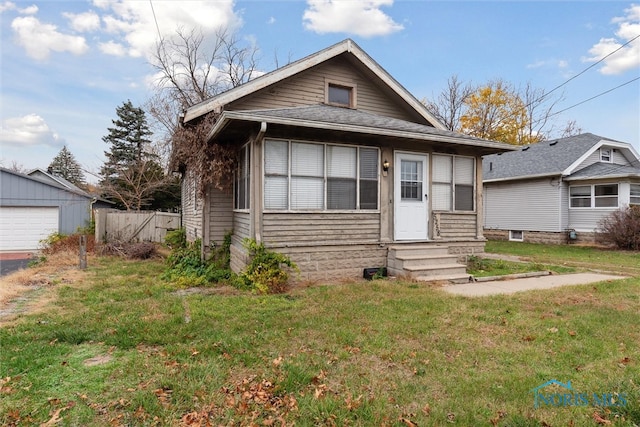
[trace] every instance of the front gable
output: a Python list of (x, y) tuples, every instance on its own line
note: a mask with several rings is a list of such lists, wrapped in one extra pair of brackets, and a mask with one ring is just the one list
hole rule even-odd
[[(324, 104), (324, 89), (327, 83), (326, 78), (332, 79), (333, 74), (337, 77), (336, 82), (348, 83), (354, 80), (362, 82), (365, 101), (368, 97), (378, 98), (378, 94), (385, 94), (387, 99), (375, 106), (377, 101), (365, 102), (365, 109), (369, 108), (378, 112), (383, 111), (392, 118), (398, 116), (387, 112), (398, 109), (405, 112), (399, 117), (443, 130), (445, 127), (427, 110), (425, 106), (381, 67), (352, 40), (347, 39), (330, 47), (280, 68), (193, 106), (185, 111), (183, 122), (187, 123), (211, 112), (219, 113), (230, 108), (237, 110), (241, 107), (233, 104), (240, 101), (244, 102), (260, 93), (268, 93), (280, 83), (304, 74), (308, 71), (323, 65), (327, 65), (329, 75), (316, 74), (315, 81), (312, 72), (309, 80), (296, 78), (303, 87), (302, 92), (296, 91), (295, 86), (285, 91), (285, 99), (280, 107), (271, 103), (275, 98), (274, 93), (245, 106), (250, 109), (275, 108), (317, 104), (319, 99)], [(267, 102), (268, 107), (260, 107), (261, 103)], [(322, 76), (322, 81), (317, 81), (317, 75)], [(391, 100), (393, 106), (386, 105)]]
[(563, 176), (570, 176), (579, 172), (593, 165), (600, 166), (599, 170), (605, 170), (601, 166), (609, 165), (614, 166), (609, 168), (612, 171), (619, 170), (618, 166), (637, 168), (640, 166), (640, 156), (630, 144), (614, 141), (602, 139), (579, 157), (567, 168), (563, 172)]
[(328, 96), (329, 88), (333, 86), (350, 90), (352, 94), (351, 108), (379, 115), (418, 123), (430, 126), (435, 126), (407, 105), (395, 92), (391, 91), (377, 78), (361, 66), (357, 66), (344, 54), (319, 64), (267, 87), (260, 89), (226, 105), (224, 110), (255, 110), (288, 108), (323, 104), (332, 105), (331, 101)]

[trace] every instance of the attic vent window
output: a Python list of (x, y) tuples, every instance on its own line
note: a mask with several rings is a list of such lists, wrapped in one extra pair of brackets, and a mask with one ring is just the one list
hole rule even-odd
[(326, 88), (326, 103), (332, 105), (352, 108), (356, 108), (356, 98), (355, 94), (356, 88), (350, 85), (333, 83), (328, 82)]
[(611, 163), (612, 161), (612, 155), (611, 149), (600, 148), (600, 160), (603, 162)]

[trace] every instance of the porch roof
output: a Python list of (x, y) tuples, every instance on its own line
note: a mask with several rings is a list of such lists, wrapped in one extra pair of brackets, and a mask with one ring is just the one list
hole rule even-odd
[(228, 132), (234, 133), (246, 131), (246, 122), (262, 123), (341, 132), (380, 136), (419, 142), (428, 141), (461, 145), (472, 147), (480, 149), (481, 155), (515, 150), (517, 147), (507, 144), (478, 138), (446, 130), (439, 129), (429, 126), (352, 109), (321, 104), (317, 105), (277, 109), (229, 111), (223, 112), (209, 134), (208, 141), (217, 138)]
[(594, 163), (574, 173), (568, 177), (563, 178), (568, 181), (573, 180), (584, 180), (634, 177), (640, 179), (640, 167), (636, 166), (623, 165), (604, 163)]

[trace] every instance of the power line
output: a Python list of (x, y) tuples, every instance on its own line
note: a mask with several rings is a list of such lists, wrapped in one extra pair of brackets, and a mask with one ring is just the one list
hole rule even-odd
[(569, 82), (583, 74), (603, 61), (610, 56), (614, 54), (637, 39), (640, 38), (640, 34), (631, 39), (608, 54), (603, 57), (599, 60), (559, 85), (555, 87), (551, 90), (529, 104), (530, 105), (543, 99), (553, 92), (569, 83)]
[(631, 83), (640, 79), (640, 77), (637, 77), (620, 85), (600, 93), (587, 99), (570, 106), (559, 111), (553, 113), (548, 116), (551, 117), (559, 114), (580, 105), (606, 94)]

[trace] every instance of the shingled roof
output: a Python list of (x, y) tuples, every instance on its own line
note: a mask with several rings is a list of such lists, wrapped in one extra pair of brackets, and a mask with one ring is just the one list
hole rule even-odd
[(261, 122), (284, 125), (333, 130), (356, 133), (381, 135), (391, 137), (430, 141), (447, 142), (491, 149), (493, 152), (513, 150), (515, 147), (502, 143), (478, 138), (421, 124), (374, 114), (358, 110), (318, 104), (317, 105), (277, 109), (230, 111), (224, 111), (209, 135), (209, 139), (214, 138), (220, 133), (232, 122)]
[[(576, 177), (580, 176), (584, 178), (597, 176), (610, 175), (621, 172), (624, 167), (620, 165), (605, 164), (591, 166), (578, 171), (572, 169), (579, 164), (575, 164), (586, 155), (604, 144), (623, 147), (626, 145), (637, 159), (637, 154), (628, 144), (588, 133), (555, 140), (545, 141), (525, 146), (519, 150), (500, 154), (489, 155), (483, 158), (483, 181), (488, 181), (530, 178), (544, 176), (571, 175)], [(636, 167), (629, 167), (637, 174), (640, 170)]]

